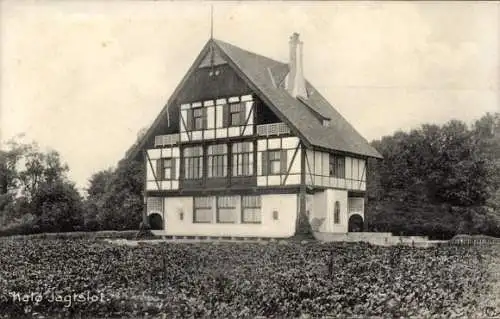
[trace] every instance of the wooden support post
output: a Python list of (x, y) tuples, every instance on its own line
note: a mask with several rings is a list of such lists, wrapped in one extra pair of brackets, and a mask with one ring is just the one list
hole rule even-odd
[(298, 198), (299, 203), (298, 204), (297, 220), (295, 234), (301, 236), (312, 237), (312, 230), (308, 218), (306, 214), (306, 149), (305, 145), (301, 141), (300, 146), (300, 164), (301, 170), (299, 191)]
[(147, 150), (143, 150), (144, 170), (144, 175), (143, 196), (143, 210), (142, 223), (144, 228), (148, 229), (150, 228), (149, 221), (147, 217), (147, 164), (148, 166)]

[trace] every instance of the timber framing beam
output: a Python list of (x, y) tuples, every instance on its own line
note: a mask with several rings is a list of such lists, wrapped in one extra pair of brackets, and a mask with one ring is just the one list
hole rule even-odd
[[(182, 124), (184, 127), (184, 131), (185, 131), (188, 138), (188, 141), (192, 141), (192, 131), (188, 131), (188, 128), (183, 116), (182, 117), (182, 112), (180, 112), (180, 116)], [(188, 115), (189, 117), (189, 114)]]
[(254, 105), (255, 103), (253, 102), (248, 115), (245, 121), (243, 129), (240, 134), (240, 136), (244, 136), (244, 134), (248, 125), (250, 118), (253, 115), (254, 111)]
[[(156, 174), (154, 170), (153, 166), (151, 162), (151, 160), (147, 151), (145, 151), (145, 153), (146, 159), (149, 164), (150, 167), (157, 186), (158, 190), (161, 190), (161, 188)], [(147, 176), (147, 172), (145, 175)], [(147, 187), (147, 182), (146, 185)]]
[(299, 142), (293, 154), (290, 164), (287, 169), (287, 171), (283, 180), (282, 185), (285, 185), (286, 183), (286, 181), (289, 175), (294, 162), (299, 149), (300, 149), (300, 144)]
[[(314, 187), (315, 183), (310, 165), (307, 154), (305, 148), (304, 150), (304, 154), (305, 160), (307, 164), (307, 167), (309, 171), (309, 175), (311, 179), (311, 182)], [(304, 173), (305, 175), (305, 170)]]
[[(360, 179), (358, 187), (358, 189), (361, 189), (361, 184), (363, 181), (363, 177), (365, 176), (366, 168), (367, 164), (368, 166), (368, 161), (365, 161), (365, 164), (364, 164), (362, 173), (360, 177), (359, 177)], [(366, 181), (366, 176), (365, 178), (365, 183)]]

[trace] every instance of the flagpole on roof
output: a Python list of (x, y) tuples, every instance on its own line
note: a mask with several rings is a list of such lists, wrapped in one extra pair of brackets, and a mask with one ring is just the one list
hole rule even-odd
[(211, 13), (210, 28), (210, 39), (213, 39), (213, 4), (211, 4)]
[[(213, 73), (214, 61), (214, 52), (213, 43), (211, 43), (210, 46), (210, 64), (212, 73)], [(213, 40), (213, 4), (211, 4), (211, 11), (210, 30), (210, 40)]]

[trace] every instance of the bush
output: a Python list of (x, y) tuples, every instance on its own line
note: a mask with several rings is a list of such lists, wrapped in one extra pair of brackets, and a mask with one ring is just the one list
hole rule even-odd
[(8, 238), (10, 239), (20, 239), (24, 240), (29, 239), (93, 239), (130, 239), (128, 240), (135, 239), (138, 230), (127, 230), (125, 231), (108, 231), (86, 232), (66, 232), (44, 233), (35, 234), (19, 235), (15, 235)]

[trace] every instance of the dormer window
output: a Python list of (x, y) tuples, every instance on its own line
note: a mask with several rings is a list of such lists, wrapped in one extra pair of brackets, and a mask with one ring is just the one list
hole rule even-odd
[(322, 121), (322, 125), (325, 127), (329, 127), (330, 125), (330, 120), (328, 119), (323, 119)]

